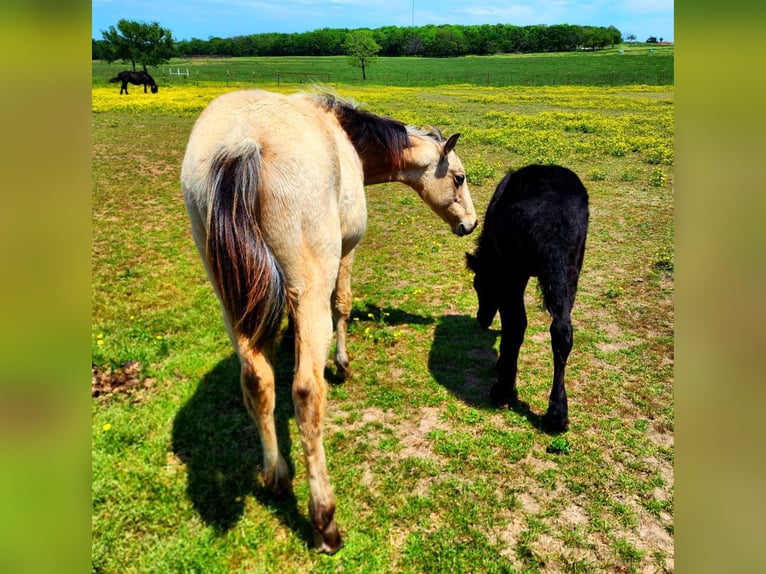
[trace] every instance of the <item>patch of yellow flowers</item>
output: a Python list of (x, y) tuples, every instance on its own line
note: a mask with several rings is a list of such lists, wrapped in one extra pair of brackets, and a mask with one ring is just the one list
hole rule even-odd
[[(585, 87), (574, 86), (534, 87), (517, 86), (498, 88), (458, 85), (426, 88), (372, 86), (349, 86), (330, 88), (376, 112), (416, 125), (434, 125), (461, 131), (466, 141), (516, 153), (529, 162), (554, 163), (576, 156), (586, 160), (599, 156), (624, 157), (635, 153), (649, 165), (672, 166), (674, 162), (673, 141), (674, 122), (673, 88), (653, 86)], [(92, 109), (94, 113), (113, 112), (168, 114), (183, 117), (196, 117), (216, 97), (226, 92), (251, 87), (216, 85), (161, 85), (158, 94), (143, 94), (143, 86), (130, 86), (130, 95), (120, 95), (118, 84), (92, 88)], [(263, 88), (288, 93), (308, 88), (300, 85), (268, 85)]]
[(119, 83), (105, 87), (99, 86), (92, 89), (92, 113), (115, 112), (130, 112), (168, 114), (186, 117), (195, 117), (216, 97), (227, 91), (232, 91), (236, 88), (202, 86), (196, 87), (161, 86), (157, 94), (143, 93), (143, 87), (129, 85), (129, 95), (120, 95), (119, 90)]

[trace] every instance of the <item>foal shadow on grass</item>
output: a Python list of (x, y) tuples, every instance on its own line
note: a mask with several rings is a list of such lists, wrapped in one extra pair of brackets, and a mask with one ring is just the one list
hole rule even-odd
[[(474, 317), (466, 315), (446, 315), (439, 318), (435, 330), (433, 343), (429, 355), (429, 369), (436, 381), (465, 403), (476, 408), (487, 409), (499, 408), (490, 399), (490, 390), (496, 380), (495, 365), (499, 356), (494, 346), (502, 334), (499, 329), (482, 330)], [(533, 427), (545, 432), (542, 422), (542, 416), (532, 412), (527, 402), (520, 399), (510, 408), (515, 412), (525, 417)]]
[[(313, 544), (313, 530), (308, 518), (299, 511), (296, 499), (292, 491), (280, 497), (275, 496), (256, 479), (262, 463), (262, 451), (257, 429), (245, 408), (239, 382), (240, 366), (236, 355), (232, 354), (217, 365), (203, 378), (193, 396), (179, 410), (174, 421), (172, 435), (173, 452), (187, 465), (187, 495), (202, 519), (219, 533), (223, 533), (234, 527), (244, 514), (245, 500), (248, 495), (253, 495), (263, 507), (271, 508), (282, 523), (298, 535), (309, 545)], [(293, 351), (282, 347), (278, 350), (275, 365), (277, 383), (276, 394), (275, 421), (280, 450), (285, 456), (292, 477), (295, 473), (290, 459), (291, 443), (288, 423), (293, 411), (290, 389), (293, 365)]]

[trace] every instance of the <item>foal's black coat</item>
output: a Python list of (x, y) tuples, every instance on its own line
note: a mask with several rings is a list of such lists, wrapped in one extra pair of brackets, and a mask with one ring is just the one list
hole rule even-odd
[(120, 94), (128, 94), (128, 83), (135, 85), (144, 85), (144, 93), (147, 93), (147, 85), (150, 86), (152, 93), (157, 93), (158, 87), (152, 76), (145, 71), (130, 71), (126, 70), (121, 72), (115, 77), (109, 80), (110, 83), (122, 82)]
[(514, 405), (517, 399), (516, 380), (517, 362), (527, 323), (523, 295), (530, 276), (537, 276), (542, 289), (545, 304), (552, 317), (550, 330), (554, 362), (553, 384), (548, 409), (542, 421), (548, 431), (562, 431), (568, 429), (568, 411), (564, 380), (565, 367), (573, 342), (572, 328), (570, 318), (583, 260), (589, 215), (587, 191), (575, 173), (560, 166), (529, 165), (514, 172), (509, 172), (497, 187), (488, 207), (482, 232), (474, 254), (466, 254), (468, 267), (475, 272), (474, 284), (479, 304), (477, 319), (482, 328), (489, 328), (497, 311), (500, 312), (502, 331), (499, 356), (496, 368), (498, 378), (490, 393), (493, 403)]

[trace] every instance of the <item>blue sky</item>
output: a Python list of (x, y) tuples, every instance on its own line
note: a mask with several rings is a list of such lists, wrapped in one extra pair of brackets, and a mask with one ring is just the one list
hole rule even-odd
[(626, 36), (633, 33), (640, 42), (652, 35), (672, 42), (674, 35), (674, 0), (521, 0), (516, 2), (505, 0), (413, 0), (381, 0), (92, 0), (92, 38), (102, 39), (102, 32), (123, 18), (145, 22), (158, 22), (162, 27), (169, 28), (177, 40), (196, 38), (207, 39), (212, 36), (225, 38), (234, 36), (270, 32), (302, 32), (323, 28), (378, 28), (384, 26), (411, 26), (413, 22), (417, 26), (432, 24), (459, 24), (463, 25), (504, 23), (522, 26), (537, 24), (571, 24), (605, 26), (614, 25)]

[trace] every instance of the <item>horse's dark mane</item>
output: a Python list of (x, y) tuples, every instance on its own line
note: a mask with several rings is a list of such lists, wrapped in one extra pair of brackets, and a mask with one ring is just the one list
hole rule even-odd
[(429, 135), (437, 139), (434, 135), (419, 132), (399, 121), (360, 109), (357, 104), (338, 98), (331, 94), (323, 93), (317, 99), (321, 105), (335, 114), (341, 126), (348, 135), (352, 143), (360, 156), (364, 156), (368, 153), (385, 153), (393, 166), (401, 169), (403, 160), (402, 155), (404, 150), (412, 146), (409, 134)]

